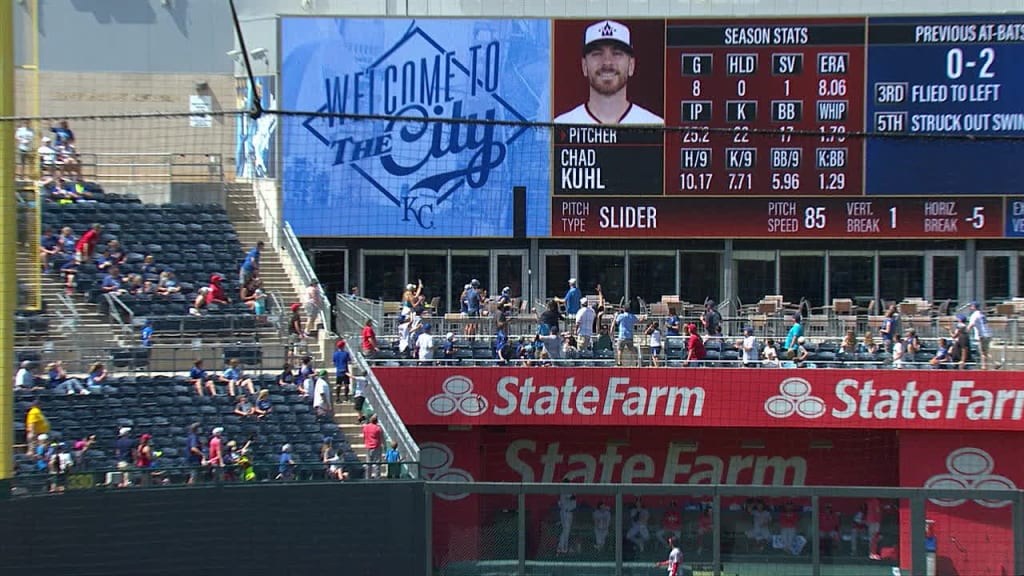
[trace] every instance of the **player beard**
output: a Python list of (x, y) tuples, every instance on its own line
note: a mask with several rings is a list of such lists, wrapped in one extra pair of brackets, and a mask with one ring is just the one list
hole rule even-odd
[(591, 73), (590, 78), (591, 88), (599, 94), (603, 96), (610, 96), (615, 94), (624, 89), (627, 83), (627, 79), (625, 75), (619, 71), (614, 69), (603, 69)]

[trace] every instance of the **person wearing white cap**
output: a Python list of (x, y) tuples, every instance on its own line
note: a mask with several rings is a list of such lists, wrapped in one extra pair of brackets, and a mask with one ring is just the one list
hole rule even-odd
[(580, 299), (580, 308), (575, 317), (576, 326), (575, 328), (578, 339), (578, 345), (580, 350), (591, 350), (591, 340), (593, 336), (593, 326), (596, 314), (595, 310), (589, 306), (589, 301), (586, 297)]
[(660, 116), (631, 102), (627, 95), (627, 83), (635, 72), (636, 66), (630, 30), (625, 24), (611, 20), (603, 20), (587, 27), (584, 36), (581, 66), (583, 75), (590, 84), (589, 99), (575, 108), (556, 117), (554, 123), (569, 124), (636, 124), (661, 125), (665, 122)]

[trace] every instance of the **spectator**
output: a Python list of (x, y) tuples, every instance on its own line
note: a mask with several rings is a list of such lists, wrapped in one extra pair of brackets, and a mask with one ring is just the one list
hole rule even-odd
[(721, 315), (717, 309), (716, 302), (710, 298), (705, 304), (705, 310), (700, 319), (706, 334), (711, 337), (719, 337), (722, 333), (722, 319)]
[(894, 334), (897, 334), (896, 316), (896, 306), (892, 305), (887, 310), (879, 330), (882, 342), (882, 346), (885, 352), (892, 352)]
[(432, 363), (434, 355), (434, 341), (432, 333), (432, 325), (428, 323), (423, 325), (423, 329), (416, 340), (416, 345), (418, 352), (418, 356), (421, 365), (428, 365)]
[(295, 356), (299, 353), (302, 343), (306, 336), (302, 323), (300, 314), (301, 304), (297, 303), (293, 303), (290, 307), (291, 315), (288, 328), (289, 342), (289, 357)]
[(578, 344), (580, 350), (590, 350), (593, 333), (593, 329), (596, 313), (590, 305), (586, 297), (580, 299), (580, 308), (575, 317), (575, 328)]
[(24, 120), (15, 132), (15, 137), (17, 148), (17, 173), (16, 177), (23, 178), (28, 178), (29, 174), (27, 168), (30, 164), (35, 135), (28, 122)]
[(33, 369), (33, 362), (26, 360), (21, 362), (19, 370), (16, 373), (14, 379), (14, 391), (24, 391), (43, 388), (36, 384)]
[(666, 336), (680, 336), (680, 321), (675, 307), (668, 307), (668, 317), (666, 320)]
[(762, 366), (770, 368), (777, 368), (781, 366), (774, 339), (770, 338), (766, 340), (766, 345), (762, 352), (764, 360), (762, 362)]
[(480, 290), (480, 282), (476, 279), (472, 279), (470, 283), (469, 288), (466, 292), (466, 312), (468, 316), (473, 317), (480, 316), (482, 301)]
[(262, 288), (256, 288), (252, 297), (252, 310), (259, 323), (264, 323), (267, 315), (267, 297)]
[(706, 356), (706, 351), (703, 340), (699, 334), (695, 323), (690, 323), (686, 325), (687, 339), (687, 356), (684, 362), (684, 366), (702, 366)]
[(86, 386), (90, 392), (101, 392), (108, 376), (108, 372), (106, 369), (104, 364), (100, 362), (96, 362), (90, 366), (86, 380)]
[(364, 443), (367, 453), (367, 461), (370, 465), (368, 471), (371, 478), (379, 478), (379, 468), (378, 464), (381, 460), (383, 444), (383, 430), (378, 423), (378, 419), (376, 413), (370, 417), (368, 424), (364, 425), (362, 430)]
[(130, 464), (134, 462), (135, 456), (135, 441), (131, 436), (132, 429), (129, 427), (121, 427), (118, 432), (118, 436), (115, 441), (114, 452), (115, 458), (119, 464)]
[(146, 319), (140, 333), (141, 341), (142, 346), (146, 348), (152, 348), (153, 331), (152, 320)]
[(254, 415), (253, 407), (246, 395), (241, 395), (236, 398), (236, 404), (233, 413), (241, 418), (247, 418)]
[(613, 329), (617, 329), (616, 357), (617, 365), (623, 367), (623, 351), (626, 349), (630, 350), (632, 354), (637, 355), (636, 349), (634, 345), (634, 327), (638, 320), (632, 309), (632, 304), (631, 302), (629, 308), (618, 314), (614, 320)]
[(192, 305), (189, 309), (189, 314), (195, 316), (201, 316), (203, 310), (207, 308), (208, 295), (210, 291), (210, 287), (204, 286), (199, 288), (193, 300)]
[(398, 445), (397, 441), (392, 440), (389, 448), (385, 454), (384, 459), (387, 464), (387, 472), (386, 476), (390, 479), (397, 479), (401, 477), (401, 462), (402, 458), (398, 449)]
[(256, 415), (258, 419), (263, 419), (272, 413), (273, 409), (269, 396), (269, 390), (263, 389), (258, 394), (256, 403), (253, 409), (254, 414)]
[(658, 367), (659, 365), (663, 342), (663, 337), (657, 321), (652, 321), (645, 331), (645, 335), (649, 336), (649, 344), (652, 363), (653, 367)]
[(563, 298), (555, 298), (554, 300), (565, 305), (565, 311), (567, 316), (574, 318), (582, 305), (582, 293), (578, 287), (576, 278), (570, 278), (568, 281), (569, 287)]
[(756, 367), (760, 365), (759, 351), (756, 337), (754, 335), (753, 327), (747, 327), (743, 328), (743, 338), (737, 343), (737, 347), (741, 352), (741, 357), (743, 366), (748, 367)]
[(797, 339), (797, 345), (793, 361), (797, 367), (813, 367), (812, 365), (806, 364), (810, 355), (809, 351), (806, 347), (806, 337), (802, 336)]
[(74, 446), (74, 450), (72, 454), (75, 466), (79, 468), (84, 468), (86, 465), (86, 456), (88, 452), (92, 448), (96, 441), (96, 434), (90, 434), (90, 435), (76, 442)]
[(109, 269), (101, 284), (101, 288), (103, 292), (116, 295), (122, 295), (127, 292), (122, 285), (122, 279), (120, 275), (120, 270), (115, 266), (109, 267)]
[(972, 301), (969, 306), (971, 310), (967, 327), (967, 332), (973, 332), (974, 337), (978, 344), (980, 356), (980, 370), (987, 370), (991, 361), (990, 354), (990, 346), (992, 338), (992, 331), (985, 315), (978, 302)]
[(297, 466), (291, 456), (292, 448), (291, 444), (284, 444), (281, 449), (279, 460), (278, 474), (275, 479), (289, 481), (295, 478), (295, 470)]
[(329, 419), (333, 418), (334, 411), (330, 386), (327, 381), (327, 369), (320, 369), (317, 374), (312, 392), (314, 413), (319, 419)]
[(240, 386), (246, 388), (251, 396), (255, 394), (253, 381), (244, 374), (243, 368), (240, 362), (237, 358), (232, 358), (223, 372), (219, 377), (219, 381), (227, 384), (229, 396), (234, 397), (236, 394), (236, 387)]
[(348, 480), (348, 476), (343, 467), (339, 464), (342, 460), (333, 445), (333, 439), (328, 436), (324, 437), (321, 449), (321, 462), (327, 466), (326, 470), (328, 478), (340, 481)]
[(107, 243), (106, 257), (108, 258), (112, 265), (120, 267), (125, 264), (127, 260), (127, 256), (124, 251), (119, 241), (114, 238)]
[(456, 359), (457, 349), (454, 337), (454, 333), (448, 331), (442, 343), (442, 352), (444, 360), (448, 364), (454, 363)]
[(511, 288), (505, 285), (502, 289), (496, 301), (498, 310), (502, 311), (508, 314), (513, 313), (513, 304), (511, 294)]
[(264, 247), (264, 242), (260, 241), (247, 254), (240, 268), (239, 279), (239, 284), (243, 286), (247, 285), (252, 279), (258, 276), (260, 267), (261, 253)]
[(879, 349), (878, 345), (874, 342), (872, 333), (869, 331), (864, 334), (861, 344), (858, 348), (858, 353), (862, 354), (873, 355), (878, 353)]
[(189, 380), (194, 386), (198, 396), (202, 397), (204, 388), (209, 392), (210, 396), (217, 396), (216, 389), (212, 377), (205, 371), (202, 359), (197, 359), (194, 363), (189, 374)]
[(76, 258), (80, 264), (87, 263), (91, 258), (100, 239), (103, 228), (99, 223), (95, 224), (79, 238), (75, 246), (76, 254)]
[(307, 354), (300, 359), (300, 365), (296, 381), (300, 394), (307, 395), (312, 392), (314, 382), (312, 379), (314, 375), (313, 358)]
[(76, 259), (67, 260), (61, 267), (60, 271), (64, 278), (65, 290), (68, 295), (73, 294), (76, 287), (76, 277), (78, 272), (79, 264)]
[(906, 363), (905, 354), (905, 346), (900, 334), (897, 333), (893, 335), (892, 342), (892, 364), (893, 368), (898, 369), (904, 368)]
[(375, 332), (373, 328), (373, 320), (369, 317), (364, 324), (361, 335), (361, 343), (362, 353), (366, 358), (371, 358), (375, 357), (379, 349)]
[(55, 256), (61, 252), (61, 248), (58, 244), (58, 240), (54, 233), (52, 227), (46, 227), (39, 242), (39, 248), (41, 268), (44, 273), (50, 270), (51, 264), (51, 258)]
[(188, 431), (189, 431), (186, 441), (186, 462), (190, 470), (188, 484), (193, 484), (199, 481), (201, 468), (205, 460), (199, 435), (200, 431), (200, 424), (197, 422), (190, 424)]
[(160, 274), (160, 270), (155, 261), (155, 257), (151, 254), (145, 256), (141, 268), (140, 266), (140, 271), (143, 275), (150, 276), (156, 276)]
[(211, 436), (208, 443), (208, 454), (207, 463), (212, 469), (214, 479), (218, 481), (222, 480), (225, 465), (224, 460), (222, 435), (224, 431), (223, 427), (215, 427), (211, 432)]
[[(54, 136), (56, 143), (61, 144), (74, 144), (75, 140), (73, 131), (70, 128), (67, 120), (62, 120), (55, 126), (50, 129)], [(44, 138), (45, 142), (49, 138)]]
[(403, 293), (401, 303), (403, 307), (407, 307), (411, 309), (415, 309), (423, 290), (423, 284), (421, 278), (416, 285), (412, 284), (407, 284)]
[(304, 305), (307, 318), (305, 329), (305, 333), (308, 335), (316, 333), (317, 326), (317, 322), (323, 309), (323, 301), (319, 284), (317, 280), (313, 279), (307, 285), (304, 298)]
[[(552, 334), (556, 335), (560, 333), (560, 327), (559, 322), (562, 318), (558, 308), (558, 304), (556, 300), (552, 300), (547, 303), (545, 311), (541, 313), (539, 320), (540, 324), (548, 326), (548, 334)], [(542, 331), (541, 335), (546, 335)]]
[(956, 364), (958, 369), (966, 369), (967, 365), (971, 359), (971, 345), (965, 317), (962, 315), (958, 315), (955, 327), (951, 332), (953, 342), (951, 348), (951, 353), (952, 361)]
[(339, 401), (349, 401), (350, 397), (350, 365), (352, 361), (352, 357), (347, 348), (345, 340), (339, 340), (336, 345), (336, 349), (333, 354), (332, 359), (335, 369), (335, 398)]
[(292, 386), (296, 384), (296, 377), (291, 364), (287, 362), (283, 366), (281, 372), (278, 377), (278, 386)]
[(50, 137), (43, 136), (41, 144), (36, 151), (41, 173), (45, 175), (51, 173), (57, 165), (57, 152), (55, 148), (51, 146), (52, 141)]
[(798, 339), (804, 335), (804, 329), (802, 323), (802, 319), (801, 314), (797, 313), (792, 315), (792, 325), (788, 332), (783, 345), (786, 359), (791, 359), (795, 358), (797, 354)]
[(141, 435), (135, 451), (135, 463), (136, 468), (142, 471), (141, 480), (143, 485), (148, 485), (151, 478), (149, 470), (155, 466), (156, 461), (151, 442), (153, 436), (147, 433)]
[(852, 355), (856, 353), (858, 347), (856, 339), (856, 334), (854, 330), (848, 330), (845, 335), (843, 340), (840, 345), (839, 350), (840, 354), (848, 355)]
[(579, 350), (577, 342), (574, 336), (568, 333), (563, 334), (562, 342), (561, 357), (568, 359), (576, 359), (579, 355)]
[(223, 278), (218, 274), (213, 274), (210, 278), (209, 289), (206, 295), (206, 304), (209, 305), (213, 304), (224, 305), (231, 304), (223, 288)]
[(75, 248), (77, 241), (72, 228), (67, 226), (61, 228), (58, 238), (58, 244), (62, 253), (68, 258), (73, 259), (75, 252)]
[(920, 352), (920, 340), (914, 328), (907, 328), (904, 340), (904, 357), (906, 362), (913, 363), (917, 360), (917, 353)]
[(63, 367), (62, 361), (57, 360), (47, 365), (47, 370), (49, 381), (49, 388), (58, 393), (63, 393), (69, 395), (77, 394), (86, 395), (90, 393), (88, 389), (84, 387), (78, 379), (73, 378), (69, 378)]
[(929, 361), (930, 366), (935, 369), (944, 369), (948, 367), (951, 359), (950, 354), (950, 348), (949, 341), (945, 338), (939, 338), (938, 343), (938, 347), (934, 356)]
[(26, 431), (26, 443), (30, 454), (37, 443), (45, 443), (48, 438), (47, 434), (50, 432), (50, 424), (44, 413), (39, 405), (38, 399), (33, 399), (29, 408), (26, 413), (25, 427)]
[(53, 478), (50, 487), (50, 492), (63, 492), (66, 486), (67, 477), (74, 464), (71, 454), (66, 449), (66, 444), (63, 442), (55, 443), (55, 449), (49, 459), (48, 468)]
[(169, 295), (179, 293), (181, 289), (177, 282), (173, 269), (166, 269), (160, 273), (159, 281), (157, 287), (157, 293), (161, 295)]

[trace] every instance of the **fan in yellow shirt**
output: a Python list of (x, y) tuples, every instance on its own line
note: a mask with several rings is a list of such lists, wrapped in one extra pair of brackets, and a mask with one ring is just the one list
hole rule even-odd
[(26, 415), (26, 442), (28, 445), (28, 449), (31, 453), (36, 436), (50, 432), (50, 425), (46, 417), (39, 406), (38, 400), (33, 400), (32, 404)]

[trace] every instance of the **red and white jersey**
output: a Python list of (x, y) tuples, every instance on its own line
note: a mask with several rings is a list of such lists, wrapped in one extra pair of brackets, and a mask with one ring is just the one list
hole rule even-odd
[[(631, 102), (626, 111), (615, 124), (640, 125), (664, 125), (664, 120), (655, 114)], [(603, 124), (600, 120), (590, 112), (587, 103), (583, 103), (575, 108), (556, 117), (554, 122), (560, 124)]]
[(668, 572), (669, 576), (682, 576), (681, 566), (683, 558), (682, 552), (678, 547), (674, 547), (670, 552), (667, 564)]

